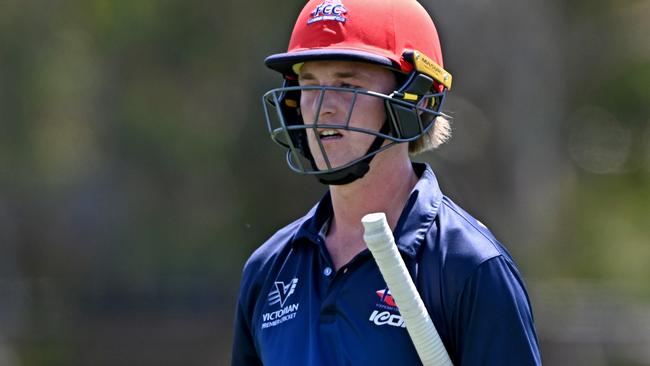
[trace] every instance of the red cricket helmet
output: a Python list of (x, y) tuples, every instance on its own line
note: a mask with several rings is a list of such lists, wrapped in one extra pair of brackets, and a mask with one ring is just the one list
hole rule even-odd
[[(414, 50), (433, 61), (441, 69), (443, 65), (442, 53), (436, 28), (431, 18), (424, 8), (415, 0), (311, 0), (305, 5), (294, 26), (287, 52), (268, 56), (265, 61), (266, 65), (290, 78), (295, 77), (293, 66), (306, 61), (317, 60), (344, 60), (368, 62), (384, 66), (405, 73), (412, 71), (415, 66), (412, 54)], [(452, 78), (446, 72), (448, 80), (436, 80), (449, 88)]]

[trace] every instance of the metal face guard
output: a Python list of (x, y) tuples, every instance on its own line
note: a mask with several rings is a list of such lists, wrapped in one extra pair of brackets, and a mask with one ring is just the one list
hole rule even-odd
[[(398, 143), (414, 141), (431, 128), (437, 116), (444, 115), (440, 112), (445, 96), (445, 90), (439, 93), (419, 95), (402, 88), (389, 95), (357, 88), (317, 86), (287, 86), (268, 91), (262, 98), (267, 127), (273, 141), (287, 149), (287, 163), (293, 171), (303, 174), (328, 174), (346, 169)], [(364, 155), (352, 158), (348, 161), (335, 163), (328, 155), (318, 131), (324, 129), (345, 131), (346, 134), (364, 134), (378, 138), (385, 139), (388, 143), (368, 151)], [(355, 127), (351, 117), (358, 99), (367, 97), (380, 99), (385, 108), (388, 128), (379, 131)], [(318, 120), (326, 93), (334, 93), (349, 104), (344, 120), (324, 123)], [(300, 99), (303, 92), (315, 93), (315, 112), (311, 123), (305, 123), (300, 108)], [(317, 167), (314, 157), (315, 153), (322, 158), (325, 166)], [(312, 134), (312, 147), (308, 142), (308, 134)]]

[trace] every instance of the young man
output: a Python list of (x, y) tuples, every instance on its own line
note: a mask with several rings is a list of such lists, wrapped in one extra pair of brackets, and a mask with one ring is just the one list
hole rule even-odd
[(284, 75), (285, 87), (270, 91), (263, 97), (267, 121), (273, 140), (287, 148), (287, 160), (292, 170), (311, 175), (330, 187), (327, 193), (305, 216), (277, 232), (253, 254), (245, 265), (237, 308), (232, 365), (414, 365), (420, 363), (395, 303), (363, 239), (362, 216), (372, 212), (385, 212), (401, 254), (454, 365), (532, 365), (541, 364), (529, 301), (521, 278), (513, 260), (488, 229), (444, 196), (429, 165), (411, 163), (408, 155), (437, 147), (449, 137), (449, 125), (441, 111), (446, 91), (451, 85), (451, 75), (442, 68), (442, 57), (436, 30), (427, 12), (414, 0), (309, 0), (296, 22), (288, 52), (267, 57), (266, 65)]

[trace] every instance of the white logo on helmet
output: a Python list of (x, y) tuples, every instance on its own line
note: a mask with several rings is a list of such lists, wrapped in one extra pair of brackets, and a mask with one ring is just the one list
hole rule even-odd
[(347, 19), (344, 14), (347, 13), (347, 9), (344, 6), (340, 0), (325, 0), (314, 8), (314, 9), (311, 13), (311, 18), (307, 22), (307, 24), (311, 24), (319, 21), (330, 20), (338, 21), (344, 23)]

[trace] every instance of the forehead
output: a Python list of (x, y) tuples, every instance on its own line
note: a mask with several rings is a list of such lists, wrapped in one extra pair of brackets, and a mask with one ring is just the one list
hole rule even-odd
[(379, 77), (392, 77), (392, 72), (385, 68), (380, 66), (368, 63), (351, 61), (309, 61), (304, 63), (300, 69), (299, 76), (304, 77), (303, 76), (307, 75), (318, 78), (353, 77), (366, 78), (371, 79)]

